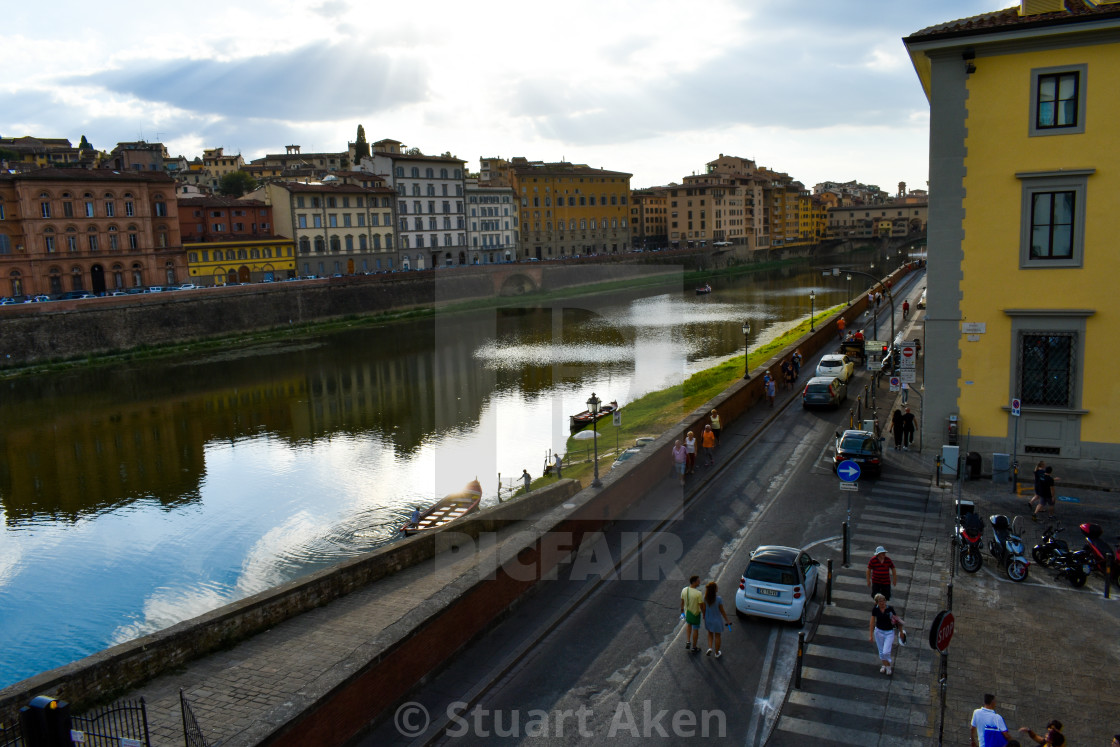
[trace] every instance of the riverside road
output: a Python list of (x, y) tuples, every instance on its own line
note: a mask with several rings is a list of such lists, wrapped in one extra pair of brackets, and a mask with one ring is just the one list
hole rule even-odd
[[(849, 426), (849, 410), (871, 377), (857, 369), (847, 402), (840, 410), (807, 411), (800, 406), (799, 390), (816, 366), (818, 356), (804, 365), (798, 386), (780, 393), (777, 407), (756, 407), (724, 433), (712, 468), (699, 467), (684, 490), (668, 479), (641, 505), (525, 599), (511, 616), (481, 639), (361, 743), (367, 745), (430, 740), (442, 726), (450, 743), (481, 743), (500, 736), (516, 742), (559, 744), (715, 737), (755, 746), (782, 735), (779, 715), (788, 694), (798, 639), (796, 626), (734, 615), (734, 595), (751, 551), (763, 543), (804, 547), (824, 566), (830, 557), (840, 570), (842, 524), (848, 516), (848, 496), (853, 517), (890, 504), (878, 525), (905, 582), (916, 573), (917, 536), (926, 517), (937, 518), (937, 506), (929, 506), (933, 474), (916, 463), (900, 464), (888, 448), (883, 477), (861, 481), (858, 492), (841, 492), (831, 466), (833, 433)], [(679, 615), (680, 591), (692, 573), (717, 582), (733, 627), (723, 635), (723, 657), (706, 657), (706, 633), (701, 631), (701, 653), (686, 653)], [(882, 706), (887, 679), (878, 673), (873, 648), (864, 642), (866, 665), (858, 679), (871, 681), (852, 698), (852, 709)], [(871, 601), (865, 590), (854, 590), (855, 610), (846, 625), (865, 641)], [(930, 722), (900, 727), (896, 744), (929, 744)], [(876, 539), (870, 534), (855, 536), (853, 567), (860, 575)], [(897, 307), (907, 297), (913, 306), (922, 287), (921, 273), (896, 292)], [(895, 323), (909, 340), (921, 335), (916, 314), (904, 323), (900, 311)], [(881, 422), (896, 401), (885, 383), (877, 391)], [(833, 698), (852, 697), (853, 691), (840, 680), (832, 685)], [(789, 736), (803, 737), (814, 729), (791, 721)], [(415, 735), (416, 716), (432, 719), (432, 727)], [(810, 616), (820, 615), (825, 592), (822, 583)], [(644, 518), (662, 514), (647, 503), (653, 502), (673, 518), (666, 522)], [(889, 304), (880, 323), (889, 329)]]

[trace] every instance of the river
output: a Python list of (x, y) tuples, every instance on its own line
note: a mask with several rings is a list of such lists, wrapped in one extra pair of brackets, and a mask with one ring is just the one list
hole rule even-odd
[[(364, 326), (236, 349), (187, 351), (172, 358), (88, 368), (0, 382), (0, 517), (0, 687), (197, 615), (391, 541), (406, 516), (477, 477), (485, 491), (484, 505), (498, 501), (498, 474), (507, 490), (523, 468), (539, 477), (547, 453), (566, 444), (569, 415), (584, 409), (590, 393), (624, 404), (743, 352), (742, 321), (750, 319), (752, 349), (809, 316), (809, 290), (815, 290), (817, 310), (846, 301), (847, 283), (800, 264), (764, 273), (712, 279), (713, 294), (700, 296), (681, 282), (642, 290), (581, 297), (553, 305), (485, 310), (372, 327)], [(600, 447), (614, 449), (608, 424)], [(853, 294), (866, 285), (853, 279)]]

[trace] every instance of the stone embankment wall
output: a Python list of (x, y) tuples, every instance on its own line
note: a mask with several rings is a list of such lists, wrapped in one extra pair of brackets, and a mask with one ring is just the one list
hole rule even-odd
[(130, 350), (145, 346), (162, 346), (318, 321), (440, 305), (537, 291), (553, 291), (595, 283), (662, 276), (667, 279), (679, 274), (679, 269), (616, 263), (527, 263), (261, 284), (90, 299), (0, 306), (0, 369)]

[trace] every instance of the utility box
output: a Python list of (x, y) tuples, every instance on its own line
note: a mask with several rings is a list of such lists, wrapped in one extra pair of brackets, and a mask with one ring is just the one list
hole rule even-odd
[(947, 417), (945, 426), (946, 430), (946, 443), (952, 445), (959, 445), (959, 430), (960, 422), (957, 414), (952, 414)]
[(992, 478), (993, 482), (1007, 482), (1011, 481), (1011, 470), (1010, 455), (1005, 453), (994, 453), (993, 457)]
[(876, 421), (873, 419), (866, 419), (862, 421), (861, 428), (862, 430), (873, 433), (877, 433), (876, 428)]
[(958, 468), (960, 453), (960, 447), (953, 445), (942, 445), (942, 474), (949, 479), (955, 479), (958, 475)]

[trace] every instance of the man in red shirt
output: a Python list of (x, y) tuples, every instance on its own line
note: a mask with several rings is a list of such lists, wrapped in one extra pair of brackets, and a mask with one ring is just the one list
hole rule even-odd
[(886, 550), (883, 546), (878, 546), (868, 565), (866, 573), (867, 582), (871, 589), (872, 597), (881, 593), (888, 601), (890, 598), (892, 585), (897, 585), (897, 577), (895, 565), (887, 555)]

